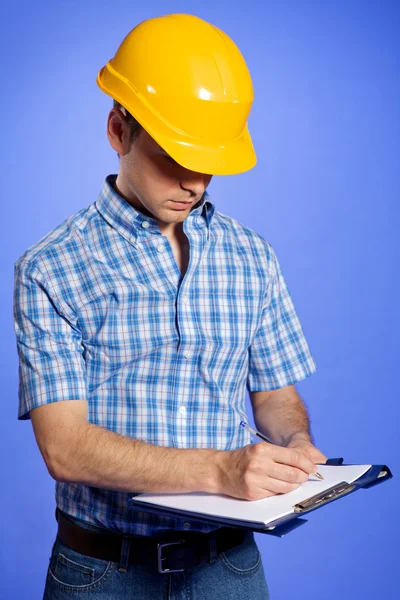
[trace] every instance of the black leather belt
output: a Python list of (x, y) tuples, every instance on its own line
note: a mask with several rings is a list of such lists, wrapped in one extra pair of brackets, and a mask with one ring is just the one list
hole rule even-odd
[(129, 557), (128, 562), (132, 564), (151, 565), (157, 566), (158, 572), (163, 573), (182, 571), (195, 566), (210, 559), (210, 549), (213, 548), (214, 556), (244, 542), (248, 530), (223, 527), (210, 533), (192, 532), (170, 530), (156, 537), (150, 536), (124, 535), (111, 532), (99, 533), (82, 528), (70, 520), (66, 514), (57, 509), (56, 516), (58, 523), (58, 536), (62, 542), (72, 549), (82, 554), (101, 559), (114, 562), (120, 562), (123, 540), (130, 540)]

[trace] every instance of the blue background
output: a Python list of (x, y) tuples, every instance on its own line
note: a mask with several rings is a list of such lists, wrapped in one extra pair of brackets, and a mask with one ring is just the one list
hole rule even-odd
[(94, 202), (106, 175), (118, 171), (118, 160), (105, 135), (106, 119), (112, 101), (98, 90), (95, 77), (131, 28), (142, 20), (167, 13), (186, 12), (198, 15), (223, 29), (239, 46), (251, 71), (256, 96), (249, 122), (259, 164), (247, 174), (214, 178), (208, 190), (219, 211), (230, 214), (265, 237), (274, 246), (319, 371), (296, 387), (309, 408), (317, 446), (329, 457), (343, 456), (346, 462), (390, 465), (395, 476), (389, 483), (362, 491), (311, 514), (307, 524), (282, 539), (256, 534), (273, 600), (304, 599), (397, 598), (398, 526), (399, 401), (398, 226), (400, 133), (399, 118), (399, 3), (386, 0), (357, 2), (256, 1), (148, 2), (55, 0), (48, 2), (17, 2), (1, 6), (2, 168), (0, 263), (2, 417), (0, 421), (0, 453), (2, 465), (0, 571), (2, 575), (0, 597), (5, 600), (40, 600), (55, 530), (53, 484), (38, 450), (30, 422), (17, 422), (18, 363), (12, 318), (13, 263), (23, 251), (72, 214)]

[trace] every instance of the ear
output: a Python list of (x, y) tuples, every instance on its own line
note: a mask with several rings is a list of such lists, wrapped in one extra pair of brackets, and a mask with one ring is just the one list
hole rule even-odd
[(123, 156), (129, 152), (131, 147), (130, 138), (130, 131), (129, 126), (124, 115), (119, 108), (112, 108), (109, 113), (107, 123), (107, 136), (111, 146), (117, 152), (118, 156), (122, 155)]

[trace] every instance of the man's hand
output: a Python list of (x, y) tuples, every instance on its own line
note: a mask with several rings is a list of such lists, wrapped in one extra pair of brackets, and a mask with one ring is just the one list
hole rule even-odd
[(282, 447), (267, 443), (260, 442), (230, 451), (223, 451), (216, 455), (216, 462), (220, 470), (217, 486), (213, 493), (225, 494), (236, 498), (253, 501), (262, 499), (273, 495), (287, 493), (296, 489), (304, 482), (308, 480), (310, 474), (316, 473), (317, 469), (314, 461), (309, 459), (304, 453), (296, 449)]
[(292, 440), (285, 446), (288, 448), (293, 448), (305, 455), (308, 458), (315, 464), (325, 464), (328, 459), (325, 455), (312, 444), (309, 440), (297, 437), (294, 436)]

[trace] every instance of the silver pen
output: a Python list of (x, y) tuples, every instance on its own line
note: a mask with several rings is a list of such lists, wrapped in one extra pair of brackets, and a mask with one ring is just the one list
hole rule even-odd
[[(241, 421), (240, 424), (242, 426), (251, 433), (255, 436), (256, 436), (265, 441), (274, 445), (277, 445), (265, 435), (259, 432), (250, 426), (244, 421)], [(314, 475), (321, 480), (324, 480), (323, 476), (321, 475), (318, 472), (316, 473), (311, 474)]]

